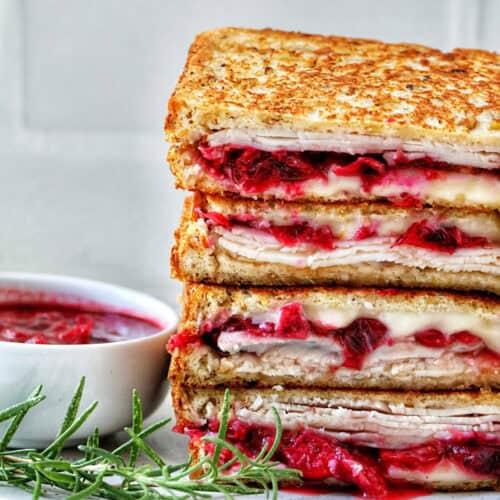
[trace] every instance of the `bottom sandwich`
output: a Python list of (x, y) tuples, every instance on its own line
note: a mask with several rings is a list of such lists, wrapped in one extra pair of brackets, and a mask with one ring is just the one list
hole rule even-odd
[[(383, 498), (392, 486), (414, 485), (437, 490), (471, 490), (500, 487), (500, 397), (496, 392), (411, 393), (329, 390), (288, 390), (277, 387), (267, 390), (248, 389), (232, 390), (230, 402), (231, 416), (225, 438), (248, 456), (257, 456), (264, 446), (270, 446), (275, 436), (275, 422), (273, 407), (279, 413), (283, 434), (274, 458), (288, 467), (300, 470), (305, 481), (320, 484), (331, 484), (340, 487), (356, 487), (371, 498)], [(214, 448), (201, 438), (217, 434), (224, 391), (216, 389), (183, 388), (177, 384), (171, 391), (177, 418), (177, 430), (190, 436), (193, 456), (199, 459)], [(231, 459), (230, 454), (220, 459)]]

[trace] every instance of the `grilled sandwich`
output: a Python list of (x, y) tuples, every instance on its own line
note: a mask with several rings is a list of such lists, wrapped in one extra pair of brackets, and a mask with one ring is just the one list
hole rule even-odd
[(381, 203), (359, 204), (334, 204), (258, 201), (197, 194), (186, 200), (183, 217), (172, 253), (173, 276), (185, 281), (225, 284), (266, 285), (285, 285), (334, 284), (359, 286), (422, 287), (484, 291), (500, 294), (500, 216), (498, 212), (484, 212), (464, 209), (412, 208), (396, 207)]
[(183, 298), (183, 314), (178, 333), (170, 339), (168, 347), (172, 355), (170, 378), (173, 383), (194, 387), (238, 386), (242, 387), (283, 385), (297, 387), (428, 390), (444, 390), (484, 387), (500, 388), (500, 303), (497, 299), (427, 291), (416, 292), (390, 289), (296, 288), (244, 288), (195, 285), (186, 285)]
[(448, 53), (418, 45), (381, 43), (377, 41), (264, 30), (225, 28), (200, 34), (191, 47), (185, 68), (170, 102), (165, 128), (167, 140), (172, 144), (168, 158), (179, 187), (211, 193), (236, 193), (244, 197), (318, 201), (390, 200), (394, 203), (408, 205), (425, 204), (500, 209), (500, 57), (497, 53), (460, 48)]
[[(265, 445), (269, 448), (275, 435), (273, 408), (277, 409), (283, 428), (282, 440), (274, 458), (289, 467), (300, 469), (306, 482), (332, 484), (359, 488), (369, 498), (385, 498), (389, 488), (396, 485), (414, 485), (437, 490), (471, 490), (500, 487), (500, 396), (491, 392), (413, 393), (303, 389), (294, 390), (277, 387), (273, 389), (231, 390), (231, 416), (226, 438), (249, 456), (256, 455)], [(218, 428), (223, 389), (184, 388), (177, 386), (173, 394), (178, 430), (191, 436), (191, 452), (199, 459), (213, 450), (201, 437), (215, 435)]]

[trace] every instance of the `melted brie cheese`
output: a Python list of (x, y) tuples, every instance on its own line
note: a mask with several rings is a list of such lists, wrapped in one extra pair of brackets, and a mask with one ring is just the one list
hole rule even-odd
[[(425, 200), (429, 199), (443, 203), (466, 205), (478, 205), (499, 208), (498, 194), (500, 190), (500, 178), (491, 175), (487, 176), (450, 172), (443, 174), (442, 178), (428, 179), (416, 169), (401, 168), (393, 170), (390, 176), (384, 179), (383, 183), (377, 184), (372, 187), (368, 197), (398, 199), (403, 193), (418, 200)], [(312, 179), (301, 183), (301, 197), (308, 197), (326, 199), (344, 200), (353, 197), (365, 196), (360, 177), (337, 176), (331, 171), (326, 179)], [(287, 190), (287, 186), (283, 184), (266, 188), (264, 195), (284, 199), (294, 199), (298, 196), (291, 195)], [(196, 181), (203, 169), (198, 163), (190, 167), (186, 167), (183, 174), (188, 185), (196, 185)], [(228, 190), (235, 190), (229, 183)]]
[(461, 483), (465, 481), (479, 481), (489, 477), (493, 478), (495, 475), (483, 476), (464, 469), (460, 468), (451, 461), (443, 460), (435, 467), (430, 471), (415, 471), (399, 468), (393, 465), (389, 466), (387, 470), (387, 477), (416, 483), (437, 482), (453, 484), (456, 483)]
[[(379, 320), (387, 326), (390, 337), (396, 340), (402, 340), (412, 336), (417, 332), (429, 329), (437, 329), (445, 335), (449, 335), (463, 331), (469, 331), (483, 341), (487, 347), (493, 351), (500, 353), (500, 316), (487, 317), (469, 312), (453, 311), (398, 311), (376, 310), (370, 302), (362, 306), (354, 307), (335, 308), (308, 304), (303, 304), (305, 318), (314, 323), (327, 325), (333, 328), (344, 328), (359, 318), (374, 318)], [(255, 341), (243, 332), (223, 332), (219, 335), (220, 349), (229, 352), (237, 352), (249, 347)], [(266, 322), (278, 323), (281, 312), (277, 309), (257, 313), (250, 310), (232, 310), (231, 314), (251, 318), (254, 323), (259, 324)], [(281, 341), (272, 337), (256, 337), (261, 347), (251, 347), (254, 351), (258, 349), (266, 350), (268, 346)], [(318, 345), (324, 346), (330, 340), (320, 337), (313, 336), (309, 338)]]

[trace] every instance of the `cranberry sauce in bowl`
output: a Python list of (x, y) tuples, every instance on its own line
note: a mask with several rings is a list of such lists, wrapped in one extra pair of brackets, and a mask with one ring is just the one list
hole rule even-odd
[[(0, 408), (5, 408), (26, 399), (35, 387), (41, 384), (47, 399), (26, 416), (11, 446), (26, 448), (43, 448), (54, 439), (63, 420), (69, 402), (82, 376), (86, 379), (81, 407), (86, 408), (95, 400), (99, 404), (91, 417), (76, 433), (69, 445), (75, 444), (86, 438), (96, 426), (105, 435), (122, 429), (131, 423), (132, 391), (136, 389), (142, 402), (145, 417), (155, 410), (165, 397), (167, 390), (166, 378), (169, 360), (165, 347), (177, 324), (176, 314), (169, 306), (151, 296), (122, 287), (95, 281), (63, 276), (20, 273), (0, 273)], [(4, 432), (6, 423), (0, 423), (0, 436)]]
[(43, 304), (20, 304), (11, 306), (0, 306), (0, 341), (33, 344), (81, 344), (114, 342), (135, 339), (155, 334), (162, 330), (162, 325), (154, 320), (136, 317), (130, 314), (106, 311), (94, 311), (84, 307)]

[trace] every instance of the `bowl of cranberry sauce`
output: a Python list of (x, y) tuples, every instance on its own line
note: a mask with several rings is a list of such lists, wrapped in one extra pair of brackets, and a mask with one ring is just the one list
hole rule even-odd
[[(82, 376), (87, 379), (81, 405), (81, 410), (98, 400), (97, 408), (86, 423), (78, 430), (70, 444), (84, 440), (97, 426), (103, 436), (119, 430), (131, 423), (132, 390), (137, 389), (143, 405), (145, 417), (154, 411), (165, 397), (167, 389), (168, 356), (164, 347), (177, 325), (177, 316), (169, 306), (151, 296), (122, 287), (95, 281), (64, 276), (18, 273), (0, 273), (0, 410), (27, 398), (35, 387), (42, 383), (46, 399), (27, 415), (11, 445), (17, 447), (43, 447), (54, 439), (64, 418), (67, 406)], [(0, 436), (7, 427), (4, 422), (0, 427)]]

